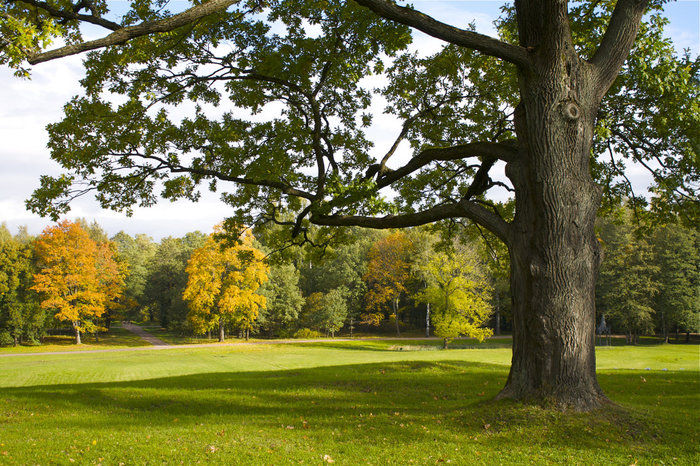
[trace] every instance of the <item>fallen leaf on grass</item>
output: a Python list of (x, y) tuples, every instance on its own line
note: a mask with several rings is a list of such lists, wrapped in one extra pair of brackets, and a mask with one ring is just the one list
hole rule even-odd
[(324, 462), (329, 463), (333, 463), (335, 462), (330, 455), (325, 454), (323, 458)]

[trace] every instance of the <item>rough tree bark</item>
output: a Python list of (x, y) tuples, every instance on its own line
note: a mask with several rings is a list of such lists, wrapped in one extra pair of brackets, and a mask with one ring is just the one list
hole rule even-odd
[[(589, 160), (596, 116), (601, 99), (614, 77), (634, 38), (639, 21), (629, 23), (632, 27), (619, 45), (626, 50), (623, 54), (603, 51), (612, 33), (620, 39), (619, 32), (609, 28), (598, 55), (590, 63), (579, 58), (572, 44), (567, 17), (567, 2), (539, 1), (516, 1), (520, 44), (530, 51), (531, 67), (519, 69), (521, 100), (514, 117), (519, 147), (519, 156), (507, 164), (507, 175), (514, 185), (516, 193), (516, 212), (509, 247), (511, 258), (511, 282), (513, 301), (513, 360), (507, 383), (499, 397), (543, 400), (564, 408), (583, 410), (595, 409), (608, 402), (596, 380), (595, 349), (595, 285), (602, 254), (593, 229), (602, 191), (590, 177)], [(642, 3), (631, 1), (627, 13), (640, 17), (643, 9)]]

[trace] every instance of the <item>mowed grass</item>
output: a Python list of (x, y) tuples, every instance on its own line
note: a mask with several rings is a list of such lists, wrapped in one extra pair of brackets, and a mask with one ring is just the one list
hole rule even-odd
[(28, 355), (0, 358), (0, 464), (320, 464), (534, 464), (698, 464), (700, 457), (700, 391), (698, 346), (672, 345), (598, 348), (599, 381), (608, 395), (623, 408), (585, 414), (563, 413), (511, 402), (490, 402), (506, 381), (511, 350), (505, 348), (438, 351), (396, 350), (416, 342), (359, 341), (276, 345), (244, 345), (150, 351), (57, 355)]
[(109, 349), (128, 348), (150, 346), (152, 345), (145, 341), (138, 336), (131, 332), (118, 326), (114, 326), (109, 329), (109, 332), (100, 334), (97, 339), (91, 334), (81, 335), (82, 345), (76, 345), (74, 336), (61, 335), (59, 336), (46, 336), (41, 345), (29, 346), (20, 345), (16, 347), (10, 346), (4, 347), (0, 347), (0, 356), (4, 354), (49, 352), (82, 351)]

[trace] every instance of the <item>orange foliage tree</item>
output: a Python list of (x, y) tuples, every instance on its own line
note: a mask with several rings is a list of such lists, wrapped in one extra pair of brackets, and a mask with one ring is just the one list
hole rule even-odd
[[(380, 311), (390, 302), (395, 318), (397, 335), (400, 335), (398, 302), (400, 297), (406, 290), (406, 284), (410, 276), (410, 264), (407, 259), (411, 248), (410, 242), (404, 233), (397, 231), (375, 242), (369, 252), (368, 268), (364, 278), (368, 287), (368, 291), (366, 295), (366, 302), (369, 309)], [(365, 321), (371, 323), (378, 324), (382, 314), (377, 313), (365, 315)]]
[(193, 253), (186, 268), (188, 275), (188, 283), (183, 295), (190, 309), (188, 319), (196, 332), (202, 333), (218, 326), (220, 342), (225, 340), (224, 326), (229, 323), (244, 331), (247, 339), (260, 310), (266, 307), (266, 298), (257, 293), (258, 288), (267, 280), (269, 267), (264, 263), (264, 254), (253, 246), (254, 238), (250, 230), (246, 229), (241, 236), (238, 243), (232, 247), (227, 247), (216, 239), (216, 233), (209, 236), (203, 247), (196, 249)]
[(99, 323), (99, 318), (104, 314), (108, 307), (119, 301), (123, 288), (125, 269), (115, 262), (113, 249), (108, 242), (97, 244), (79, 224), (65, 220), (54, 226), (47, 227), (36, 241), (35, 246), (40, 271), (34, 275), (34, 290), (40, 293), (42, 297), (41, 306), (54, 313), (56, 319), (70, 322), (75, 333), (76, 344), (81, 344), (81, 332), (95, 332), (103, 329)]

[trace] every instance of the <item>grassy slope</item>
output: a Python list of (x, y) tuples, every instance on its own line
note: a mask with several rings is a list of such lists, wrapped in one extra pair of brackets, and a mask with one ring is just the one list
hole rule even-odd
[(372, 463), (431, 464), (444, 461), (459, 464), (568, 463), (585, 464), (698, 464), (700, 390), (697, 346), (672, 346), (603, 348), (598, 351), (599, 381), (611, 398), (627, 408), (627, 413), (565, 414), (509, 403), (486, 403), (504, 384), (511, 352), (506, 349), (436, 351), (388, 351), (396, 342), (369, 342), (221, 347), (137, 352), (12, 357), (0, 359), (0, 464), (58, 463), (117, 464), (193, 463), (200, 461), (215, 464), (322, 464), (326, 455), (338, 464)]

